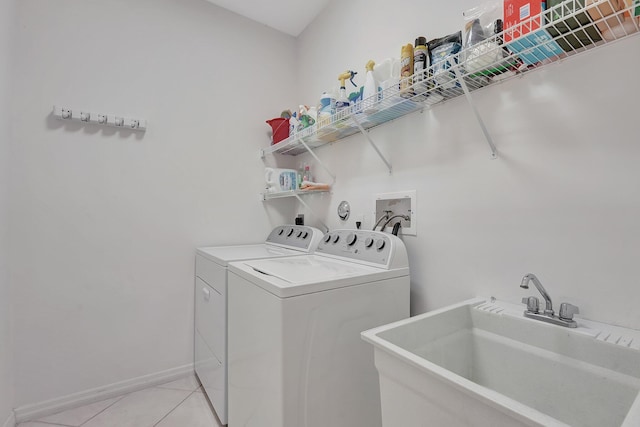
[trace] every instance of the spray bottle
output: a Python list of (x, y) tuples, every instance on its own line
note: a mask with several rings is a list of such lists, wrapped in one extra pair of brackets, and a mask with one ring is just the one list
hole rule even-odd
[(338, 80), (340, 81), (340, 88), (338, 96), (336, 100), (336, 113), (350, 106), (350, 102), (346, 92), (346, 80), (349, 79), (354, 86), (358, 86), (352, 81), (357, 72), (347, 70), (338, 76)]
[(374, 73), (374, 69), (375, 63), (373, 60), (369, 60), (366, 65), (366, 77), (363, 92), (363, 99), (364, 107), (365, 111), (373, 110), (378, 101), (378, 85), (375, 78)]

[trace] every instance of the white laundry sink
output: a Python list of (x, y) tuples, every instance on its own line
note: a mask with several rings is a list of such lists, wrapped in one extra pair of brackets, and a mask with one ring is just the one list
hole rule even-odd
[(438, 310), (363, 332), (361, 337), (374, 346), (375, 362), (380, 378), (383, 425), (387, 427), (440, 426), (578, 426), (583, 427), (640, 426), (640, 331), (579, 319), (577, 328), (573, 329), (549, 324), (523, 317), (524, 307), (480, 297)]

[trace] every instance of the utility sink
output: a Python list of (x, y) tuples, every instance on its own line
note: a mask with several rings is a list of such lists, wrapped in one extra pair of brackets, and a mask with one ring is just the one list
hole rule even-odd
[(524, 306), (483, 298), (476, 298), (455, 305), (363, 332), (361, 338), (374, 345), (375, 363), (379, 373), (383, 423), (384, 427), (443, 426), (525, 426), (640, 427), (640, 331), (579, 319), (577, 328), (567, 328), (523, 317)]

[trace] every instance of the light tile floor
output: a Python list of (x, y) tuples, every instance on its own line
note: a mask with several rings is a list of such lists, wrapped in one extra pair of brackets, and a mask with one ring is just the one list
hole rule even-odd
[(70, 427), (210, 427), (222, 427), (196, 377), (192, 375), (182, 379), (110, 399), (68, 410), (33, 421), (20, 423), (17, 427), (53, 427), (57, 426)]

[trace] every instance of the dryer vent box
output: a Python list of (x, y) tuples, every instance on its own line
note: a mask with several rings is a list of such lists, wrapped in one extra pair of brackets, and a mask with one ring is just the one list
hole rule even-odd
[[(396, 215), (403, 215), (409, 217), (408, 220), (399, 217), (391, 220), (384, 230), (390, 232), (396, 222), (400, 221), (401, 225), (400, 234), (417, 236), (416, 219), (416, 190), (378, 194), (374, 195), (374, 203), (375, 201), (373, 224), (374, 224), (389, 211), (390, 218)], [(383, 224), (387, 221), (382, 220), (377, 228), (378, 231)]]

